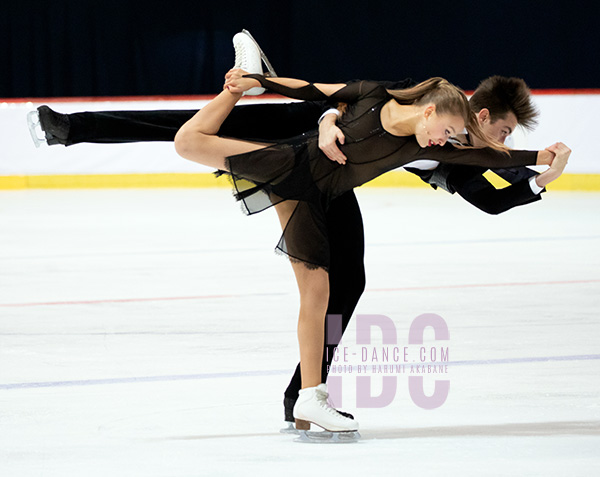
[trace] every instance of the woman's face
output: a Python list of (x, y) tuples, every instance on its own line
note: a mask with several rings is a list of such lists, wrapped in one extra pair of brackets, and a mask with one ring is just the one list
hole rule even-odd
[(443, 146), (449, 138), (455, 136), (463, 131), (466, 126), (462, 117), (449, 114), (436, 114), (434, 105), (427, 106), (423, 113), (422, 119), (417, 126), (417, 131), (415, 135), (418, 142), (421, 147), (426, 147), (438, 145)]

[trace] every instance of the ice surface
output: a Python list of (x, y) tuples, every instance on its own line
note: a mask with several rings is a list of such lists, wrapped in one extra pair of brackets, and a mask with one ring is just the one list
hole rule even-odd
[[(355, 374), (343, 374), (343, 408), (354, 413), (361, 424), (362, 442), (348, 445), (303, 445), (278, 432), (283, 422), (282, 395), (298, 358), (295, 331), (298, 299), (289, 263), (272, 252), (280, 231), (273, 211), (245, 218), (226, 189), (0, 191), (0, 476), (124, 476), (311, 475), (312, 471), (332, 475), (539, 475), (550, 476), (600, 475), (600, 317), (600, 194), (546, 193), (543, 201), (493, 217), (441, 191), (359, 189), (366, 231), (367, 288), (356, 314), (383, 314), (393, 319), (401, 345), (406, 344), (410, 322), (421, 313), (438, 313), (450, 329), (450, 395), (436, 410), (422, 410), (409, 397), (406, 375), (398, 375), (395, 400), (386, 408), (356, 408)], [(357, 351), (354, 322), (344, 336), (344, 346)], [(432, 378), (426, 377), (426, 392), (432, 392)], [(374, 395), (381, 378), (374, 374)]]

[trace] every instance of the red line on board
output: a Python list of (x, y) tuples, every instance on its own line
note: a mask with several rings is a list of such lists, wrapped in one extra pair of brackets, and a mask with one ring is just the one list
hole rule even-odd
[[(58, 97), (36, 98), (0, 98), (0, 103), (24, 103), (28, 102), (44, 104), (47, 103), (60, 103), (83, 102), (137, 102), (160, 101), (208, 101), (214, 99), (216, 94), (210, 95), (175, 95), (171, 96), (167, 95), (147, 96), (115, 96), (75, 97)], [(263, 94), (259, 98), (270, 99), (282, 98), (283, 97), (275, 94)]]
[[(24, 98), (0, 98), (0, 103), (24, 103), (28, 102), (37, 103), (59, 103), (82, 102), (137, 102), (160, 101), (205, 101), (212, 100), (217, 94), (206, 94), (202, 95), (165, 95), (143, 96), (109, 96), (71, 97)], [(579, 89), (535, 89), (531, 91), (535, 95), (600, 95), (600, 88), (581, 88)], [(283, 96), (275, 94), (264, 94), (256, 99), (281, 99)], [(467, 90), (466, 95), (473, 95), (473, 90)]]
[(535, 89), (531, 91), (535, 95), (595, 95), (600, 94), (600, 89), (594, 88), (584, 88), (580, 89)]

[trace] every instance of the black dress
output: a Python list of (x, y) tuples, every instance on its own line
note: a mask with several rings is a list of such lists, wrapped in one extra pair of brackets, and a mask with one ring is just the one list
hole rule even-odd
[[(236, 198), (242, 202), (244, 212), (249, 215), (263, 210), (285, 200), (297, 200), (298, 203), (285, 228), (276, 249), (289, 256), (292, 261), (300, 261), (310, 268), (328, 268), (330, 259), (325, 213), (332, 199), (387, 172), (419, 159), (433, 159), (441, 162), (494, 167), (506, 167), (536, 164), (537, 151), (512, 151), (510, 155), (489, 148), (477, 149), (459, 149), (450, 145), (421, 148), (414, 136), (396, 136), (387, 132), (381, 124), (381, 109), (391, 98), (386, 89), (377, 83), (358, 81), (347, 85), (327, 99), (333, 102), (344, 102), (350, 105), (338, 124), (345, 137), (345, 144), (340, 148), (347, 158), (346, 165), (342, 165), (327, 158), (318, 147), (318, 131), (312, 131), (259, 150), (227, 157), (225, 163), (234, 184)], [(267, 88), (297, 99), (322, 100), (328, 97), (311, 85), (298, 89), (284, 87), (259, 75), (247, 75), (258, 80)]]

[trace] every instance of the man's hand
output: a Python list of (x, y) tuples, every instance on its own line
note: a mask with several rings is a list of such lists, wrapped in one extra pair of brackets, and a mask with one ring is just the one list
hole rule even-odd
[(337, 145), (337, 141), (343, 145), (345, 141), (345, 137), (341, 130), (336, 126), (337, 114), (327, 114), (322, 120), (319, 126), (319, 147), (328, 158), (341, 164), (345, 164), (347, 159), (345, 155), (341, 151)]
[(539, 187), (544, 187), (551, 182), (555, 180), (562, 175), (569, 158), (571, 151), (567, 146), (562, 143), (557, 143), (545, 149), (545, 152), (554, 156), (548, 170), (536, 176), (535, 181)]
[(557, 143), (545, 149), (555, 154), (555, 157), (550, 166), (551, 169), (553, 169), (562, 174), (567, 163), (568, 163), (568, 159), (572, 151), (563, 143)]

